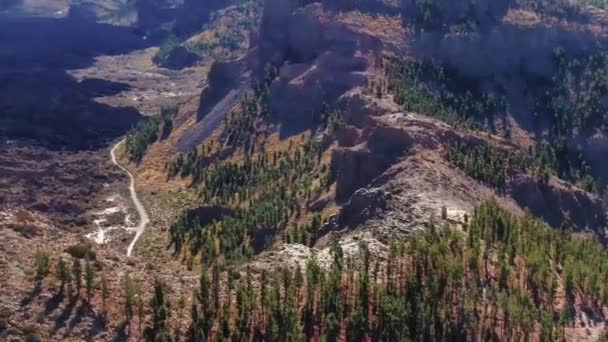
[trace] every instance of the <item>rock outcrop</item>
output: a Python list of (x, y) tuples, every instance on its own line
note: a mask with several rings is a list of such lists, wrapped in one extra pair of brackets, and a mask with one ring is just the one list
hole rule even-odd
[(208, 86), (202, 90), (200, 98), (200, 105), (197, 117), (199, 120), (203, 118), (215, 104), (219, 101), (231, 90), (238, 86), (245, 68), (244, 61), (238, 60), (239, 61), (223, 62), (216, 62), (212, 65), (208, 75)]
[(373, 188), (369, 189), (365, 188), (361, 188), (354, 193), (349, 201), (342, 209), (337, 219), (338, 226), (345, 227), (354, 228), (362, 224), (367, 220), (373, 218), (377, 219), (381, 218), (387, 206), (387, 200), (388, 194), (380, 188)]
[(172, 50), (166, 57), (161, 60), (158, 64), (162, 67), (174, 70), (180, 70), (185, 68), (190, 67), (197, 63), (201, 59), (198, 55), (188, 50), (183, 46), (179, 46)]
[(336, 197), (338, 201), (345, 201), (358, 189), (366, 186), (376, 177), (386, 170), (390, 166), (391, 162), (390, 158), (367, 151), (356, 150), (340, 148), (333, 151), (331, 167), (333, 177), (336, 181), (337, 185), (336, 190)]
[(369, 68), (369, 60), (358, 53), (362, 43), (369, 46), (374, 40), (363, 34), (349, 30), (344, 26), (334, 24), (321, 4), (315, 3), (294, 11), (286, 1), (270, 1), (266, 3), (261, 33), (259, 50), (261, 65), (268, 63), (280, 65), (279, 76), (271, 85), (271, 109), (277, 121), (281, 123), (284, 135), (300, 132), (318, 124), (319, 113), (324, 103), (333, 103), (341, 96), (353, 88), (366, 86), (368, 79), (364, 72)]
[(523, 208), (528, 208), (533, 215), (541, 218), (554, 227), (558, 227), (564, 223), (569, 225), (578, 231), (589, 230), (602, 234), (608, 222), (604, 205), (599, 198), (557, 179), (553, 179), (547, 184), (540, 184), (534, 179), (526, 175), (519, 175), (511, 184), (511, 194), (515, 201)]

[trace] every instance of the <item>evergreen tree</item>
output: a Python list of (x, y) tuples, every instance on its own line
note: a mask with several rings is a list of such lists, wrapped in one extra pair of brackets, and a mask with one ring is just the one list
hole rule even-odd
[(154, 295), (151, 302), (151, 306), (153, 314), (153, 324), (151, 332), (151, 336), (154, 341), (163, 342), (167, 342), (172, 341), (170, 331), (166, 323), (169, 315), (167, 300), (165, 298), (165, 285), (157, 278), (154, 285)]
[(82, 268), (80, 260), (78, 258), (74, 258), (72, 266), (72, 272), (76, 286), (76, 297), (80, 296), (80, 291), (82, 287)]
[(61, 285), (60, 290), (62, 294), (64, 292), (65, 284), (70, 282), (71, 280), (71, 274), (68, 266), (62, 257), (60, 257), (56, 265), (56, 272), (58, 279), (61, 283)]
[(37, 250), (35, 255), (35, 259), (36, 277), (39, 280), (43, 279), (47, 276), (49, 271), (50, 257), (49, 253), (41, 250)]
[(94, 267), (88, 258), (87, 258), (85, 262), (85, 283), (87, 294), (87, 300), (90, 302), (91, 297), (94, 289), (95, 271)]
[(102, 301), (102, 308), (105, 316), (107, 312), (106, 309), (107, 299), (109, 298), (110, 294), (110, 292), (107, 279), (104, 272), (103, 274), (102, 272), (100, 284), (101, 289)]
[[(134, 299), (138, 317), (138, 331), (140, 338), (144, 335), (143, 327), (145, 312), (145, 308), (144, 295), (140, 288), (137, 288), (136, 291), (135, 299)], [(154, 334), (153, 337), (154, 339)]]
[(124, 274), (123, 283), (123, 290), (125, 310), (125, 320), (129, 325), (133, 315), (133, 306), (137, 303), (135, 303), (137, 292), (137, 287), (135, 283), (128, 272)]

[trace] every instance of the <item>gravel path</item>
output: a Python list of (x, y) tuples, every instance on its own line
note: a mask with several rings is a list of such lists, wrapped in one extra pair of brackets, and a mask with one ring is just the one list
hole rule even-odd
[(142, 234), (146, 226), (150, 221), (147, 213), (140, 201), (135, 190), (135, 181), (133, 175), (126, 168), (119, 164), (116, 158), (115, 152), (118, 147), (126, 141), (123, 139), (114, 146), (111, 151), (111, 158), (113, 163), (129, 175), (130, 181), (129, 189), (131, 197), (140, 218), (139, 224), (136, 227), (130, 228), (136, 232), (135, 236), (129, 245), (127, 251), (127, 256), (131, 256), (133, 248), (135, 244)]

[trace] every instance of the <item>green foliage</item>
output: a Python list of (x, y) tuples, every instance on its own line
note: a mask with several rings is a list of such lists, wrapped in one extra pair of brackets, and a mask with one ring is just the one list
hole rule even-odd
[(35, 260), (36, 278), (40, 280), (44, 278), (48, 275), (50, 262), (50, 255), (48, 252), (41, 250), (37, 250), (35, 256)]
[[(481, 334), (487, 338), (497, 334), (511, 340), (530, 340), (535, 332), (544, 340), (555, 340), (574, 317), (574, 308), (599, 315), (608, 302), (608, 251), (596, 240), (573, 234), (566, 229), (555, 230), (529, 216), (517, 217), (502, 209), (492, 200), (477, 208), (472, 214), (466, 231), (437, 227), (431, 222), (427, 230), (415, 234), (404, 240), (391, 239), (388, 258), (374, 261), (368, 247), (362, 243), (358, 255), (346, 258), (337, 240), (332, 243), (330, 250), (332, 261), (322, 270), (314, 258), (310, 260), (302, 274), (300, 269), (280, 268), (269, 274), (261, 273), (257, 292), (253, 287), (250, 273), (238, 280), (235, 291), (228, 291), (222, 306), (217, 298), (220, 286), (211, 286), (220, 278), (230, 278), (229, 273), (222, 277), (214, 267), (213, 280), (204, 271), (201, 277), (200, 298), (194, 314), (200, 325), (201, 317), (207, 317), (206, 327), (224, 326), (222, 335), (245, 341), (255, 335), (259, 340), (303, 340), (318, 333), (323, 341), (339, 341), (344, 333), (349, 340), (473, 340)], [(237, 318), (234, 327), (224, 320), (228, 313)], [(561, 297), (558, 288), (564, 288), (565, 296)], [(557, 298), (564, 298), (564, 305), (558, 304)]]
[(82, 244), (78, 244), (70, 246), (66, 249), (66, 252), (70, 254), (72, 257), (82, 259), (86, 259), (95, 260), (96, 256), (96, 254), (91, 243), (80, 243)]
[(80, 296), (80, 291), (82, 287), (82, 266), (80, 261), (78, 258), (74, 258), (72, 266), (72, 272), (74, 279), (76, 287), (77, 293), (76, 291), (76, 296)]
[(314, 215), (312, 221), (303, 225), (295, 225), (291, 227), (284, 232), (284, 242), (289, 243), (297, 243), (309, 246), (313, 244), (321, 227), (324, 222), (321, 216), (317, 214), (318, 215)]
[[(259, 230), (281, 228), (290, 218), (299, 216), (302, 210), (300, 203), (304, 200), (310, 200), (321, 193), (322, 189), (314, 186), (312, 174), (319, 162), (320, 147), (317, 143), (309, 142), (301, 148), (297, 148), (294, 152), (260, 153), (256, 159), (247, 158), (241, 163), (226, 162), (214, 164), (202, 170), (199, 187), (203, 203), (214, 203), (233, 208), (234, 214), (216, 222), (202, 226), (196, 217), (185, 211), (170, 228), (172, 240), (180, 250), (185, 240), (190, 240), (190, 251), (194, 254), (201, 252), (206, 262), (212, 262), (219, 254), (233, 258), (252, 255), (252, 240)], [(311, 231), (319, 229), (320, 221), (315, 223)], [(219, 241), (219, 250), (216, 249), (216, 241)], [(267, 245), (272, 241), (263, 241)]]
[(70, 270), (67, 264), (62, 257), (60, 257), (56, 265), (56, 275), (58, 279), (61, 283), (61, 291), (63, 292), (66, 283), (69, 283), (71, 280), (71, 275)]
[(269, 99), (270, 93), (270, 83), (275, 79), (278, 74), (278, 70), (275, 66), (268, 65), (265, 70), (265, 74), (261, 79), (256, 81), (253, 87), (253, 90), (244, 95), (239, 106), (239, 110), (226, 117), (225, 124), (227, 144), (232, 146), (240, 144), (244, 144), (248, 147), (254, 146), (257, 136), (255, 128), (263, 123), (262, 122), (270, 117)]
[(219, 272), (213, 272), (213, 278), (210, 278), (208, 271), (203, 268), (199, 282), (199, 291), (194, 295), (191, 314), (192, 320), (190, 330), (190, 336), (193, 341), (204, 341), (210, 338), (214, 320), (216, 319), (219, 308), (219, 300), (220, 290), (216, 284), (219, 284)]
[[(450, 161), (475, 177), (500, 189), (505, 184), (504, 171), (524, 166), (522, 162), (527, 162), (541, 181), (548, 182), (549, 175), (554, 174), (563, 179), (576, 183), (588, 191), (603, 191), (608, 179), (594, 171), (585, 153), (585, 146), (574, 143), (578, 136), (589, 136), (598, 131), (608, 132), (608, 109), (603, 101), (608, 92), (608, 54), (603, 53), (576, 58), (567, 55), (563, 49), (555, 49), (553, 59), (556, 72), (551, 79), (543, 80), (525, 73), (521, 76), (528, 80), (536, 106), (533, 118), (539, 138), (536, 145), (526, 157), (498, 154), (484, 146), (471, 148), (470, 144), (449, 146), (447, 156)], [(394, 58), (386, 61), (385, 70), (388, 83), (387, 91), (394, 95), (394, 100), (406, 110), (432, 116), (463, 128), (496, 130), (496, 119), (502, 119), (502, 131), (508, 139), (511, 135), (507, 115), (509, 106), (504, 96), (479, 91), (479, 81), (456, 77), (440, 65), (429, 62), (413, 62)], [(500, 160), (499, 155), (509, 160)]]
[(158, 51), (156, 53), (152, 58), (152, 61), (156, 64), (161, 63), (164, 59), (168, 57), (174, 49), (180, 46), (180, 42), (178, 37), (174, 35), (171, 35), (165, 39), (161, 44)]
[(321, 113), (321, 121), (324, 127), (328, 134), (332, 135), (345, 125), (343, 117), (343, 112), (339, 110), (334, 109), (334, 110), (329, 109), (329, 107), (325, 105)]
[(105, 275), (105, 273), (102, 273), (100, 283), (101, 292), (102, 300), (102, 308), (105, 316), (106, 310), (106, 304), (108, 299), (110, 295), (110, 290), (108, 285), (108, 281)]
[(138, 287), (131, 277), (129, 273), (125, 273), (123, 280), (123, 291), (125, 310), (125, 322), (129, 323), (133, 315), (133, 308), (136, 303), (136, 298), (138, 291)]
[(475, 143), (452, 141), (448, 146), (445, 156), (448, 161), (469, 175), (487, 184), (500, 190), (504, 188), (507, 176), (514, 171), (524, 172), (529, 164), (529, 160), (517, 153), (497, 150), (485, 142)]
[(158, 140), (159, 136), (159, 129), (162, 124), (162, 136), (167, 136), (172, 131), (172, 120), (177, 112), (177, 107), (173, 106), (169, 107), (162, 107), (159, 115), (151, 117), (148, 117), (139, 122), (127, 135), (126, 140), (126, 150), (130, 160), (136, 162), (140, 162), (149, 145)]
[(128, 134), (126, 140), (126, 150), (131, 161), (140, 162), (148, 146), (153, 143), (158, 139), (158, 130), (161, 121), (159, 117), (151, 117), (141, 120)]
[(95, 270), (93, 265), (88, 258), (87, 260), (86, 258), (85, 265), (85, 287), (86, 287), (88, 302), (91, 299), (94, 288), (95, 276)]
[(505, 98), (493, 93), (486, 93), (479, 90), (477, 84), (471, 80), (462, 79), (452, 75), (439, 64), (427, 62), (416, 62), (394, 58), (385, 61), (385, 71), (388, 83), (388, 92), (394, 95), (395, 102), (403, 106), (405, 110), (433, 116), (450, 123), (466, 127), (480, 128), (481, 124), (494, 130), (494, 120), (498, 117), (504, 117), (508, 110)]
[(225, 25), (226, 19), (216, 15), (212, 15), (210, 22), (206, 27), (205, 32), (212, 36), (190, 42), (185, 44), (190, 50), (202, 56), (209, 57), (216, 61), (229, 60), (238, 56), (238, 52), (247, 48), (246, 44), (247, 36), (252, 28), (258, 23), (261, 16), (262, 2), (257, 0), (240, 3), (222, 15), (229, 17), (229, 24)]
[(543, 15), (548, 15), (561, 17), (574, 18), (584, 14), (585, 7), (590, 6), (605, 9), (606, 7), (606, 0), (515, 0), (514, 2), (517, 7), (534, 11)]
[[(538, 129), (548, 129), (548, 133), (536, 148), (538, 154), (545, 160), (545, 164), (561, 178), (578, 183), (587, 190), (602, 190), (605, 185), (607, 179), (598, 174), (594, 174), (591, 165), (583, 152), (583, 146), (573, 144), (572, 139), (579, 135), (590, 136), (599, 130), (604, 133), (608, 132), (608, 108), (602, 101), (608, 93), (608, 54), (603, 53), (575, 58), (569, 57), (563, 49), (556, 49), (553, 54), (553, 62), (557, 71), (553, 77), (544, 84), (543, 91), (537, 94), (535, 119)], [(545, 122), (549, 119), (549, 128)]]
[[(264, 128), (271, 123), (268, 101), (269, 86), (277, 74), (277, 69), (268, 65), (263, 76), (254, 83), (252, 90), (243, 97), (238, 110), (227, 117), (225, 124), (225, 146), (216, 146), (212, 143), (193, 150), (185, 155), (179, 154), (176, 159), (165, 166), (169, 177), (191, 177), (193, 186), (197, 188), (202, 203), (229, 208), (230, 214), (218, 218), (214, 221), (201, 223), (196, 210), (185, 210), (170, 227), (171, 240), (177, 251), (182, 251), (185, 244), (189, 245), (189, 265), (199, 254), (203, 263), (211, 265), (219, 256), (233, 261), (248, 257), (270, 246), (278, 233), (285, 230), (290, 222), (298, 221), (307, 208), (303, 203), (309, 204), (330, 188), (333, 179), (327, 165), (320, 165), (322, 151), (319, 143), (310, 141), (297, 148), (289, 147), (289, 151), (267, 152), (264, 144), (260, 142), (260, 135), (264, 135)], [(328, 131), (338, 130), (342, 124), (341, 112), (328, 110), (326, 105), (318, 118)], [(295, 229), (297, 234), (296, 240), (309, 244), (320, 227), (320, 220), (317, 216), (312, 223), (306, 222), (303, 227)], [(237, 162), (224, 160), (224, 152), (241, 147), (245, 154), (245, 160)]]
[(153, 312), (153, 324), (151, 332), (151, 340), (159, 342), (169, 342), (173, 340), (167, 325), (167, 320), (169, 317), (168, 304), (165, 293), (165, 285), (157, 278), (154, 285), (154, 295), (150, 304)]
[(463, 0), (459, 1), (445, 0), (402, 0), (402, 17), (409, 18), (419, 27), (432, 30), (449, 28), (453, 26), (466, 26), (471, 29), (484, 28), (490, 25), (500, 22), (503, 17), (507, 14), (511, 1), (509, 0)]

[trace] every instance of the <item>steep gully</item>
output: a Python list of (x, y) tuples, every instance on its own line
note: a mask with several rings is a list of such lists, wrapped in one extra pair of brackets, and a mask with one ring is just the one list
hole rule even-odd
[(134, 246), (137, 241), (140, 237), (144, 231), (146, 226), (149, 222), (149, 218), (145, 209), (141, 203), (139, 199), (135, 190), (135, 183), (134, 176), (123, 166), (118, 163), (116, 156), (116, 151), (119, 146), (125, 143), (125, 138), (116, 144), (111, 150), (111, 159), (114, 164), (124, 171), (128, 175), (130, 179), (130, 183), (129, 188), (131, 198), (135, 206), (138, 213), (140, 219), (138, 225), (129, 229), (130, 230), (134, 230), (136, 234), (129, 245), (127, 251), (127, 256), (131, 256)]

